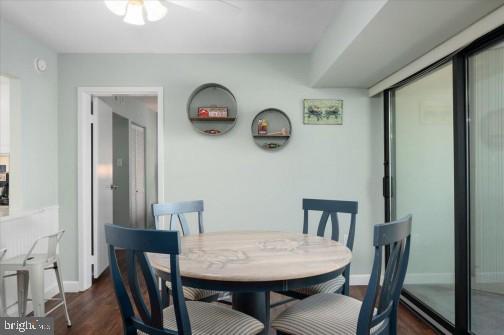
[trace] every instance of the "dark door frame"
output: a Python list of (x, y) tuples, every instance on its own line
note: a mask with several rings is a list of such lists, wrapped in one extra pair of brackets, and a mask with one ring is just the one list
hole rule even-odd
[(453, 72), (453, 116), (454, 138), (454, 244), (455, 266), (455, 324), (450, 322), (408, 291), (403, 289), (402, 296), (431, 319), (427, 321), (437, 327), (431, 320), (450, 332), (457, 334), (471, 334), (471, 275), (470, 271), (471, 251), (470, 217), (469, 160), (469, 115), (467, 91), (468, 87), (467, 74), (467, 61), (470, 56), (494, 44), (504, 40), (504, 25), (477, 39), (465, 47), (434, 63), (393, 86), (383, 92), (384, 104), (384, 146), (385, 150), (384, 165), (383, 194), (385, 201), (385, 218), (387, 222), (394, 218), (394, 171), (393, 144), (390, 139), (394, 129), (393, 110), (393, 99), (395, 90), (424, 76), (449, 62), (452, 62)]

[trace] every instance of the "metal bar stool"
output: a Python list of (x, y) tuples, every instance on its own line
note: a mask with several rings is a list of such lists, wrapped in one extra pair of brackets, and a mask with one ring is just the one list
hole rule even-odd
[[(62, 306), (64, 307), (68, 327), (71, 326), (61, 275), (60, 261), (57, 252), (57, 247), (64, 233), (64, 229), (56, 233), (40, 237), (36, 240), (30, 249), (27, 254), (18, 256), (0, 261), (0, 287), (2, 296), (0, 314), (7, 315), (7, 308), (12, 306), (6, 306), (4, 278), (16, 276), (18, 287), (18, 301), (13, 304), (18, 304), (18, 311), (19, 316), (25, 316), (27, 302), (32, 300), (34, 316), (43, 317)], [(53, 299), (44, 299), (44, 272), (47, 270), (54, 270), (57, 280), (61, 297)], [(33, 253), (38, 243), (43, 240), (47, 240), (47, 252), (42, 254), (37, 254)], [(45, 302), (49, 300), (61, 301), (47, 313), (45, 311)], [(30, 284), (32, 299), (28, 299), (28, 286)], [(5, 276), (5, 272), (16, 272)]]

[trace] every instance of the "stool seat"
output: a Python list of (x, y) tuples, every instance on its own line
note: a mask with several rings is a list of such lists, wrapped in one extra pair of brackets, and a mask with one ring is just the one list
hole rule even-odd
[[(20, 255), (0, 261), (0, 263), (5, 270), (10, 271), (6, 268), (11, 268), (24, 267), (32, 265), (51, 265), (57, 260), (53, 257), (49, 260), (47, 254), (32, 254), (28, 257), (25, 257), (28, 255), (24, 254)], [(23, 265), (25, 259), (26, 259), (26, 263)]]

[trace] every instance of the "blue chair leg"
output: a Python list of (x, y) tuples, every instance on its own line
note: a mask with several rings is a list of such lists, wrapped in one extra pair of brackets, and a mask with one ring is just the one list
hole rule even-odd
[(350, 292), (349, 290), (350, 284), (350, 266), (347, 266), (344, 271), (343, 274), (344, 278), (345, 276), (345, 281), (342, 292), (343, 295), (349, 296)]
[(169, 306), (170, 304), (170, 291), (166, 284), (166, 281), (162, 279), (160, 279), (161, 285), (161, 293), (160, 291), (161, 297), (161, 304), (163, 309)]
[(387, 333), (391, 335), (396, 335), (397, 333), (397, 327), (398, 307), (398, 303), (394, 303), (389, 319), (389, 326), (387, 327), (389, 330)]

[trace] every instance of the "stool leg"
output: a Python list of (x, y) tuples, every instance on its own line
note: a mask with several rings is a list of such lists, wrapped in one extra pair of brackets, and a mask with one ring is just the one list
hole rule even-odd
[(7, 315), (6, 306), (6, 296), (5, 283), (4, 272), (0, 267), (0, 313), (0, 317), (4, 317)]
[(65, 313), (67, 322), (67, 326), (70, 327), (72, 326), (71, 323), (68, 311), (66, 299), (62, 280), (61, 275), (59, 263), (59, 260), (54, 263), (54, 268), (56, 276), (58, 283), (60, 294), (64, 304)]
[(19, 270), (21, 271), (17, 271), (17, 283), (18, 305), (18, 314), (21, 318), (22, 317), (26, 316), (27, 303), (28, 299), (28, 293), (29, 275), (28, 271), (23, 271)]
[(44, 294), (44, 271), (43, 267), (39, 266), (34, 266), (29, 269), (30, 284), (32, 297), (33, 309), (35, 317), (45, 317)]

